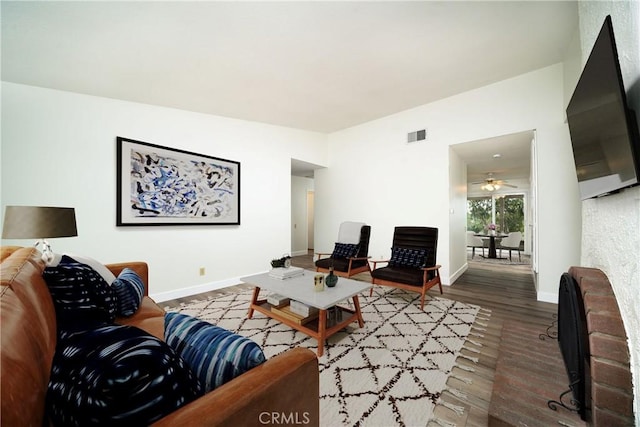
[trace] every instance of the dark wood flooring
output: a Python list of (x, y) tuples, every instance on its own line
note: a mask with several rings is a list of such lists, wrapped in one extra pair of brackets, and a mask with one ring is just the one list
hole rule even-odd
[[(557, 305), (538, 301), (529, 265), (500, 265), (485, 263), (481, 261), (469, 261), (469, 268), (452, 286), (444, 286), (444, 297), (479, 306), (491, 311), (483, 331), (472, 339), (481, 345), (479, 354), (462, 349), (466, 355), (479, 358), (478, 363), (463, 364), (474, 368), (474, 373), (459, 369), (458, 376), (470, 379), (472, 384), (451, 377), (448, 382), (448, 386), (463, 391), (467, 398), (457, 397), (448, 393), (443, 394), (443, 399), (448, 403), (465, 408), (463, 415), (458, 415), (446, 406), (437, 406), (434, 413), (438, 418), (454, 423), (458, 426), (486, 426), (488, 422), (488, 415), (503, 324), (507, 322), (518, 322), (540, 330), (543, 334), (552, 321), (557, 309)], [(163, 306), (173, 306), (195, 299), (217, 295), (221, 292), (229, 292), (228, 288), (220, 291), (216, 291), (162, 303)], [(313, 256), (311, 251), (308, 255), (293, 257), (291, 265), (313, 269)], [(370, 281), (369, 273), (362, 273), (354, 278), (365, 281)], [(429, 291), (429, 295), (438, 296), (439, 292), (434, 288)], [(239, 285), (238, 289), (245, 289), (248, 285)]]
[[(449, 403), (465, 408), (464, 415), (458, 415), (445, 406), (437, 406), (434, 413), (438, 418), (454, 423), (458, 426), (488, 426), (488, 416), (503, 325), (507, 322), (525, 324), (544, 333), (553, 320), (553, 316), (557, 310), (557, 305), (543, 302), (538, 303), (530, 265), (507, 265), (484, 262), (480, 259), (469, 262), (469, 269), (451, 286), (444, 286), (444, 293), (443, 297), (480, 306), (491, 311), (484, 331), (479, 331), (480, 337), (474, 336), (474, 341), (481, 344), (480, 354), (462, 349), (467, 356), (479, 358), (478, 363), (460, 363), (476, 370), (473, 372), (455, 369), (458, 376), (470, 379), (473, 383), (469, 384), (454, 378), (449, 378), (448, 385), (466, 393), (467, 398), (461, 398), (445, 393), (442, 398)], [(293, 257), (293, 265), (313, 269), (312, 255)], [(370, 281), (370, 274), (362, 273), (355, 277), (361, 280)], [(438, 296), (440, 292), (435, 288), (431, 288), (429, 295)]]

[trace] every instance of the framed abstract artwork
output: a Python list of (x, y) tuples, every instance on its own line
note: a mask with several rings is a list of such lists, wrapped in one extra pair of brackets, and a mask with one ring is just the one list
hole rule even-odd
[(177, 225), (240, 225), (240, 162), (166, 147), (121, 137), (117, 137), (117, 207), (116, 226)]

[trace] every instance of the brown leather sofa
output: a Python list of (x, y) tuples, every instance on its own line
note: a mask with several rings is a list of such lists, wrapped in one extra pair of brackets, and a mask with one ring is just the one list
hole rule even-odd
[[(0, 418), (3, 426), (40, 426), (49, 424), (45, 412), (45, 399), (56, 342), (56, 319), (54, 305), (42, 275), (44, 265), (36, 248), (1, 247), (0, 255), (1, 269), (0, 308), (1, 356), (0, 365), (1, 407)], [(317, 357), (309, 349), (295, 348), (272, 358), (156, 422), (154, 426), (229, 426), (252, 425), (319, 425), (319, 378)], [(137, 314), (127, 319), (116, 319), (117, 323), (136, 326), (164, 340), (164, 311), (147, 294)], [(134, 269), (148, 286), (148, 266), (144, 261), (106, 265), (117, 276), (125, 266)]]

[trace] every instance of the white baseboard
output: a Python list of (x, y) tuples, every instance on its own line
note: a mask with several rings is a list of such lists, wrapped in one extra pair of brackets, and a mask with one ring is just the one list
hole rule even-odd
[(295, 251), (291, 253), (291, 256), (298, 256), (307, 255), (308, 253), (308, 251), (306, 250), (302, 250), (300, 251)]
[[(171, 291), (150, 294), (150, 297), (158, 303), (175, 299), (182, 298), (214, 290), (225, 288), (243, 283), (239, 277), (219, 281), (201, 284), (199, 285), (178, 289)], [(264, 272), (259, 272), (259, 274)]]
[(537, 295), (537, 300), (543, 302), (547, 302), (551, 303), (558, 304), (558, 295), (557, 293), (547, 292), (538, 292)]
[(450, 275), (449, 279), (449, 283), (452, 284), (468, 269), (468, 263), (465, 263), (462, 267), (452, 274)]

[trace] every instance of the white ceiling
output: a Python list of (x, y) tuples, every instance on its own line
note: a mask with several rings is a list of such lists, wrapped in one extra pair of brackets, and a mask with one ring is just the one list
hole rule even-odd
[[(320, 132), (333, 132), (560, 62), (578, 23), (576, 2), (544, 1), (421, 1), (399, 2), (338, 1), (258, 2), (177, 1), (107, 2), (1, 1), (2, 36), (2, 80), (24, 84), (169, 107)], [(294, 161), (291, 172), (308, 177), (315, 166)], [(502, 144), (518, 146), (517, 140), (500, 140)], [(468, 157), (470, 168), (479, 157)]]
[(6, 81), (169, 107), (322, 132), (332, 132), (424, 104), (561, 61), (565, 49), (578, 23), (576, 2), (542, 1), (503, 1), (321, 2), (224, 2), (206, 1), (110, 2), (2, 1), (2, 79)]
[(454, 145), (450, 148), (467, 164), (467, 183), (484, 182), (490, 172), (494, 179), (515, 181), (520, 180), (526, 181), (530, 180), (531, 160), (531, 143), (535, 136), (533, 131), (528, 131)]

